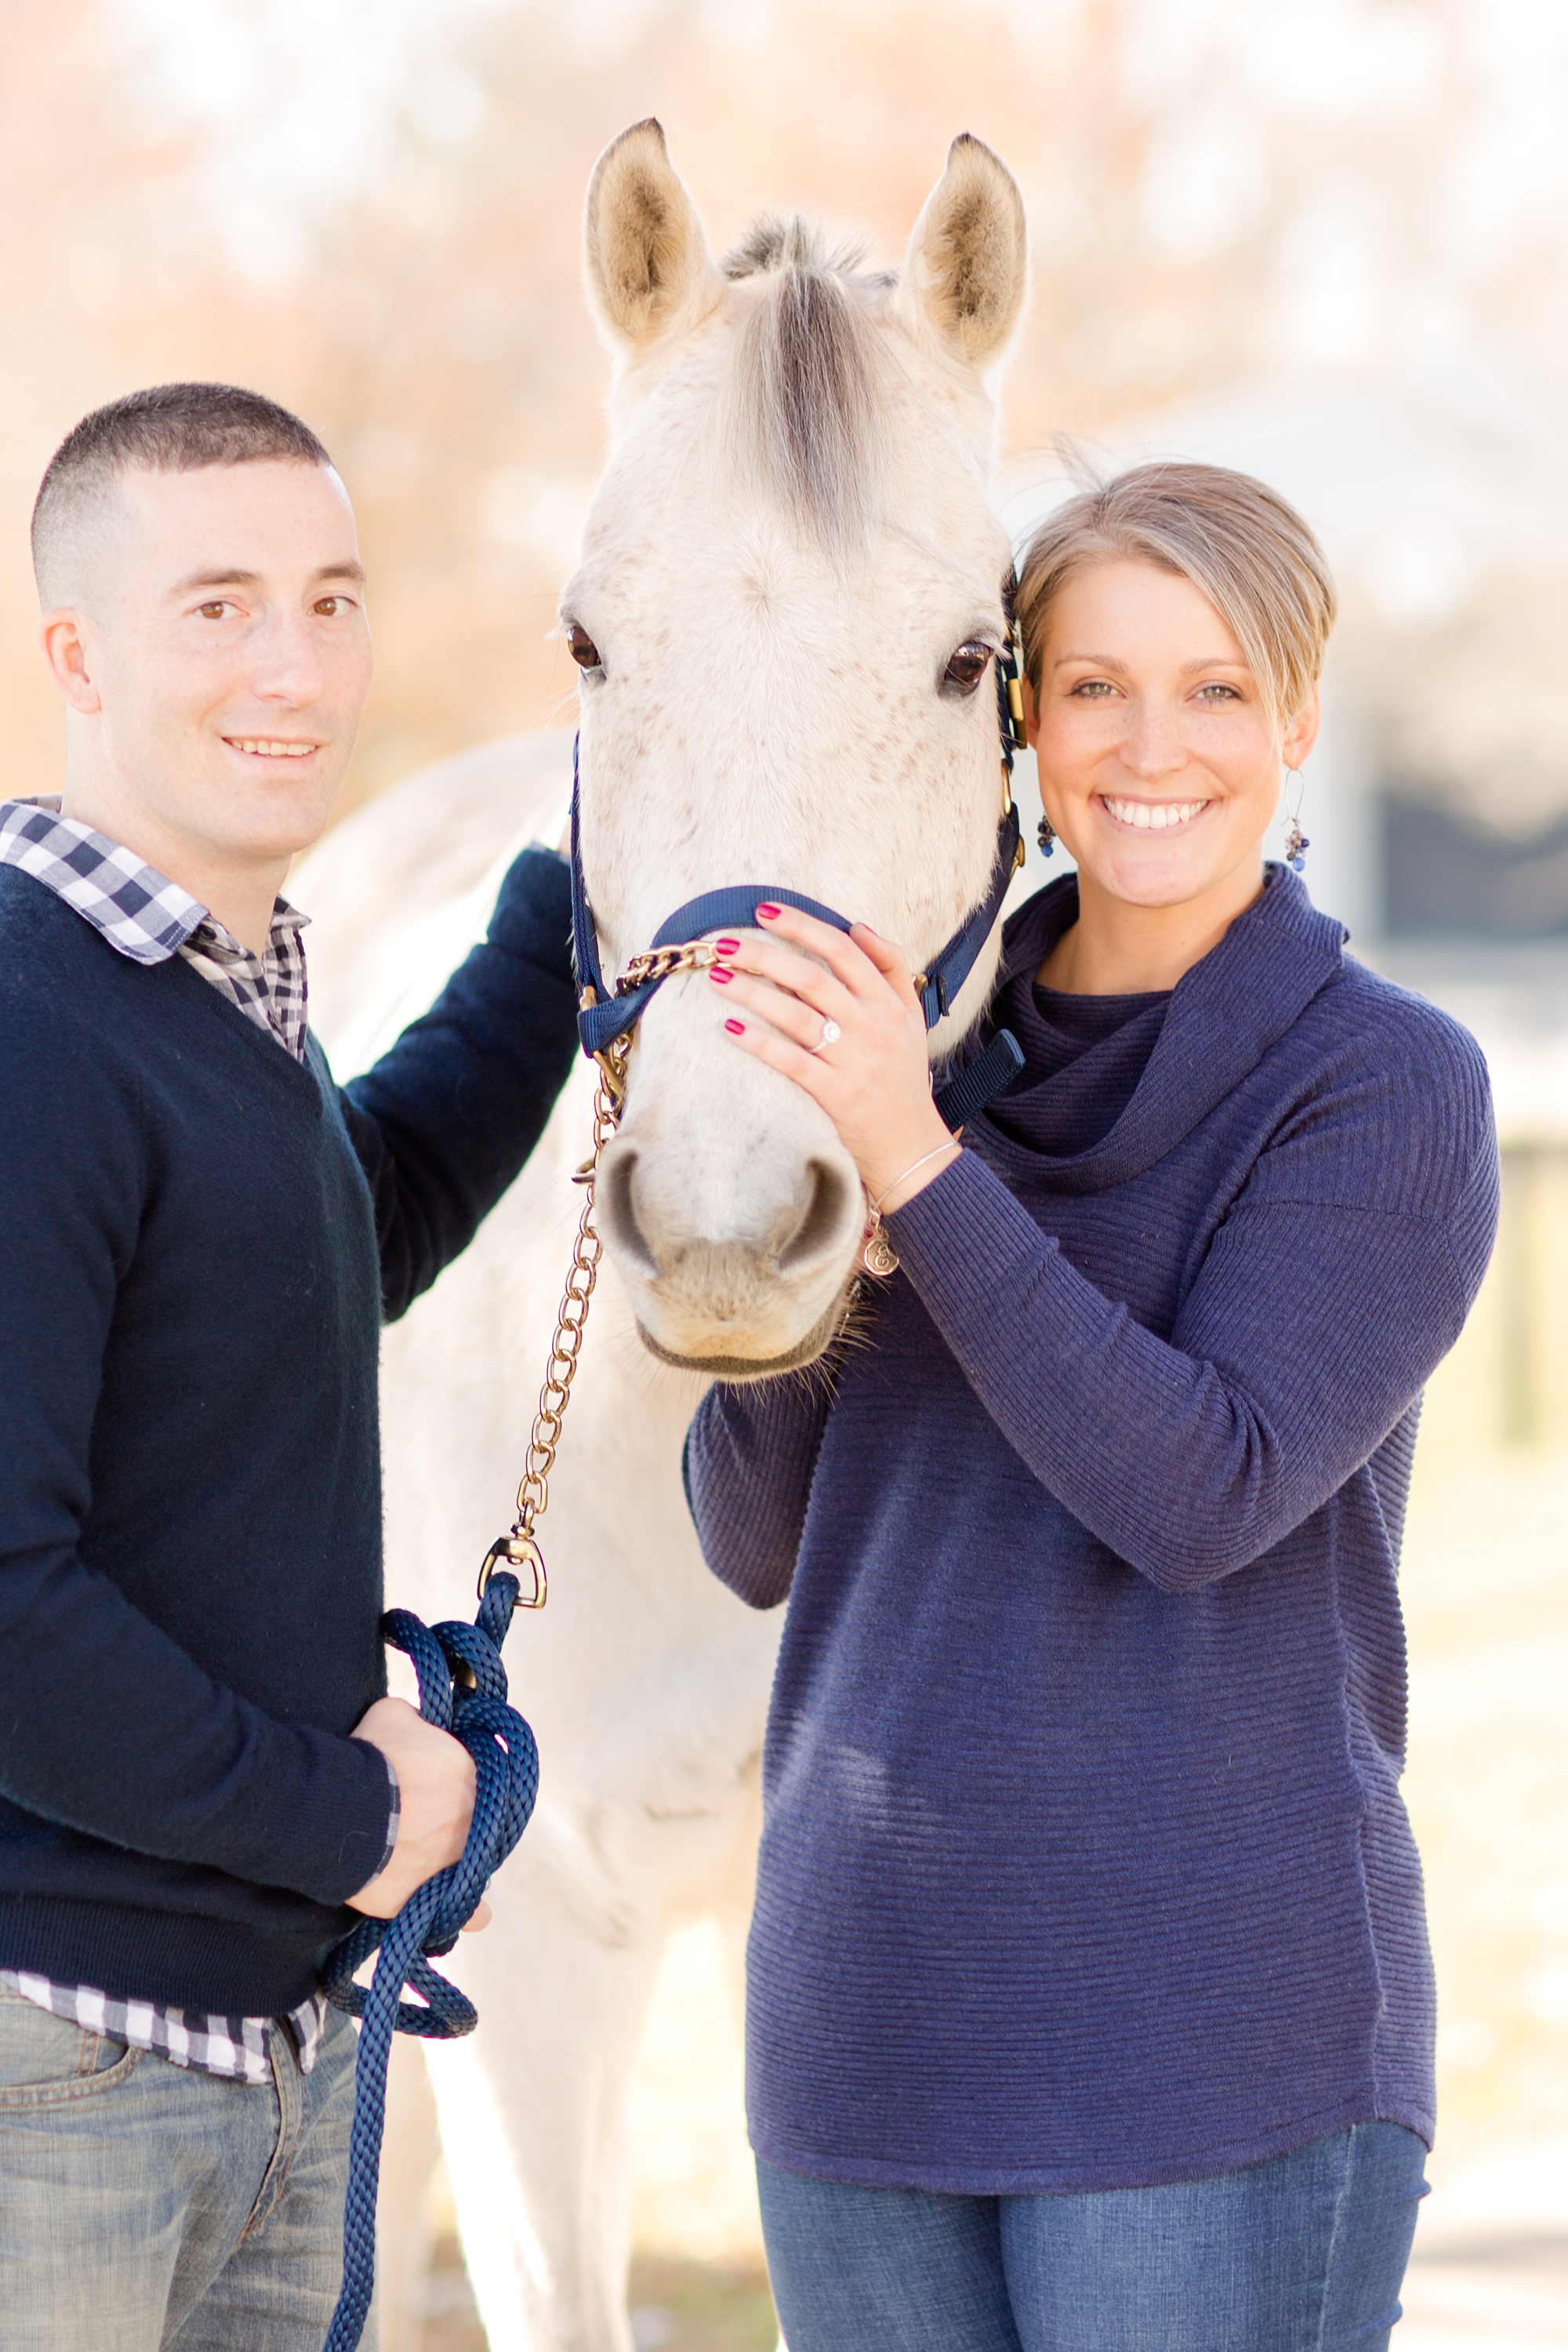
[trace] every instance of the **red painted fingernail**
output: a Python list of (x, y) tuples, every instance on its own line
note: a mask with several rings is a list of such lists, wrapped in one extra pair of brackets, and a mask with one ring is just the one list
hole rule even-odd
[(783, 910), (779, 907), (768, 902), (758, 903), (755, 912), (760, 919), (770, 920), (777, 919)]
[(738, 940), (725, 937), (715, 942), (716, 950), (719, 954), (732, 957), (739, 952), (740, 943)]
[(735, 975), (728, 969), (716, 966), (710, 969), (710, 979), (714, 984), (728, 985)]
[(744, 1024), (733, 1019), (725, 1019), (724, 1027), (729, 1033), (738, 1036), (744, 1034)]

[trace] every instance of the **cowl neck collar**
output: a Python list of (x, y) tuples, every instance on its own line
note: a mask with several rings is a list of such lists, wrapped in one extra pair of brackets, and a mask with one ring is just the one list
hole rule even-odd
[[(1076, 1194), (1104, 1190), (1139, 1176), (1168, 1153), (1240, 1083), (1343, 968), (1344, 927), (1314, 908), (1301, 882), (1284, 866), (1268, 864), (1261, 896), (1233, 922), (1211, 952), (1184, 975), (1170, 997), (1157, 1041), (1124, 1110), (1100, 1141), (1076, 1155), (1052, 1155), (1030, 1137), (1046, 1124), (1030, 1108), (1056, 1080), (1030, 1081), (1027, 1070), (972, 1122), (967, 1137), (999, 1171), (1033, 1186)], [(1026, 903), (1006, 925), (997, 988), (1036, 970), (1079, 914), (1077, 877), (1068, 874)]]

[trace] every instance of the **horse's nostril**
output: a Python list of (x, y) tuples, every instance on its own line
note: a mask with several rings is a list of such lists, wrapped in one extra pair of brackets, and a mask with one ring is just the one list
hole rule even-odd
[(700, 1203), (668, 1186), (658, 1156), (645, 1156), (635, 1143), (620, 1137), (607, 1147), (600, 1161), (596, 1196), (596, 1223), (605, 1244), (626, 1274), (664, 1292), (696, 1286), (709, 1306), (727, 1318), (752, 1307), (780, 1277), (791, 1284), (813, 1279), (850, 1245), (858, 1231), (858, 1194), (851, 1171), (815, 1158), (795, 1167), (795, 1182), (749, 1230), (725, 1232), (721, 1214), (710, 1222)]
[(611, 1146), (603, 1158), (595, 1189), (598, 1221), (605, 1240), (649, 1281), (658, 1278), (659, 1268), (637, 1220), (633, 1190), (637, 1160), (637, 1151), (623, 1142)]
[(805, 1211), (798, 1225), (780, 1251), (777, 1262), (780, 1273), (795, 1272), (839, 1241), (848, 1208), (848, 1188), (842, 1174), (825, 1162), (814, 1160), (807, 1165), (811, 1189)]

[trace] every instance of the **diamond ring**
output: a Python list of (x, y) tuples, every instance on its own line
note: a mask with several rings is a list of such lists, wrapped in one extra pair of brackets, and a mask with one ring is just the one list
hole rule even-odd
[(839, 1024), (829, 1019), (825, 1021), (821, 1035), (816, 1045), (806, 1050), (815, 1055), (821, 1054), (826, 1046), (837, 1041), (842, 1034)]

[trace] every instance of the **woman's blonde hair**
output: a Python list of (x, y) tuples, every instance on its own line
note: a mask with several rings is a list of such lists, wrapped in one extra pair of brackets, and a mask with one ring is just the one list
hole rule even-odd
[(1106, 560), (1142, 561), (1189, 578), (1229, 625), (1279, 726), (1286, 727), (1300, 710), (1319, 677), (1337, 609), (1334, 587), (1321, 550), (1310, 528), (1288, 502), (1255, 478), (1222, 467), (1173, 462), (1140, 465), (1069, 499), (1041, 525), (1029, 544), (1020, 573), (1017, 601), (1026, 673), (1037, 696), (1050, 604), (1067, 579), (1088, 563)]

